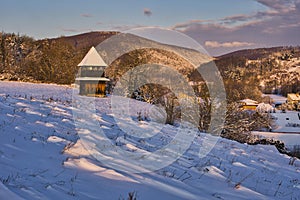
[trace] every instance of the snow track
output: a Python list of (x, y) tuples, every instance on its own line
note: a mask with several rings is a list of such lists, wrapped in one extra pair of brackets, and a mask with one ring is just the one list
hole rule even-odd
[[(300, 199), (300, 161), (296, 160), (293, 165), (289, 165), (290, 157), (281, 154), (272, 146), (251, 146), (220, 138), (212, 151), (205, 157), (201, 159), (198, 156), (202, 141), (206, 134), (199, 133), (190, 148), (179, 159), (169, 166), (148, 174), (129, 174), (109, 168), (93, 158), (83, 146), (74, 126), (71, 103), (72, 97), (72, 88), (65, 86), (11, 82), (0, 82), (0, 199), (101, 199), (106, 200), (127, 198), (129, 192), (137, 192), (137, 199), (179, 199), (274, 199)], [(168, 143), (176, 131), (176, 127), (170, 126), (164, 126), (163, 134), (149, 139), (137, 139), (133, 137), (123, 137), (124, 133), (116, 124), (110, 109), (110, 98), (97, 99), (97, 118), (102, 129), (106, 131), (109, 138), (113, 141), (120, 144), (124, 150), (133, 152), (138, 151), (152, 151)], [(135, 106), (145, 107), (144, 103), (136, 102)], [(143, 128), (147, 128), (147, 122), (143, 122)]]

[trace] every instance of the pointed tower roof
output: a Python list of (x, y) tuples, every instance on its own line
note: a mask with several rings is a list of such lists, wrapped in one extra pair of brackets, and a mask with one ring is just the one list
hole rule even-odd
[(98, 53), (96, 49), (93, 47), (92, 47), (83, 59), (78, 65), (79, 66), (104, 66), (106, 67), (107, 65)]

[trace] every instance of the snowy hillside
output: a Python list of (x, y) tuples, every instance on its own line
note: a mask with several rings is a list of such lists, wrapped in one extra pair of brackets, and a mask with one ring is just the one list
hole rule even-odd
[[(11, 82), (0, 82), (0, 199), (101, 199), (105, 200), (116, 199), (127, 199), (129, 192), (135, 192), (138, 200), (167, 199), (196, 199), (300, 199), (300, 160), (295, 160), (291, 165), (291, 158), (278, 152), (274, 146), (251, 146), (220, 138), (210, 153), (205, 158), (199, 158), (199, 152), (202, 143), (212, 137), (205, 137), (204, 133), (199, 133), (188, 150), (176, 161), (168, 166), (150, 173), (133, 174), (120, 171), (109, 167), (93, 158), (83, 146), (74, 124), (72, 101), (72, 88), (64, 86)], [(167, 144), (177, 131), (178, 127), (163, 125), (162, 133), (155, 136), (151, 139), (142, 139), (127, 136), (119, 127), (110, 110), (111, 104), (110, 98), (96, 99), (97, 113), (96, 118), (110, 140), (121, 147), (124, 151), (133, 152), (153, 151)], [(133, 102), (135, 109), (140, 110), (146, 110), (151, 118), (155, 110), (145, 103)], [(145, 132), (153, 131), (149, 125), (150, 121), (145, 120), (141, 126)], [(137, 114), (134, 109), (131, 117), (135, 119)], [(88, 119), (82, 119), (84, 123)], [(126, 158), (120, 162), (126, 162)]]

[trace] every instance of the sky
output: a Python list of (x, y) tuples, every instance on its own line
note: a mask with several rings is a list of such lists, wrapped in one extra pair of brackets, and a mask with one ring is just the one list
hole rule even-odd
[(12, 32), (30, 36), (37, 39), (74, 35), (81, 33), (93, 31), (123, 31), (134, 28), (141, 27), (160, 27), (173, 30), (178, 31), (191, 37), (201, 44), (206, 51), (215, 56), (242, 49), (277, 46), (293, 46), (300, 45), (300, 0), (104, 0), (1, 0), (0, 15), (0, 29), (4, 32)]

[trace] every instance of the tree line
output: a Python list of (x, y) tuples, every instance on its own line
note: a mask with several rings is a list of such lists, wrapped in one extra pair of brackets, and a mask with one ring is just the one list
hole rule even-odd
[(46, 39), (44, 40), (36, 40), (28, 36), (11, 33), (2, 33), (0, 35), (0, 71), (1, 79), (39, 82), (63, 84), (69, 84), (74, 83), (76, 74), (78, 69), (77, 65), (84, 56), (86, 49), (80, 50), (75, 49), (73, 46), (65, 42)]

